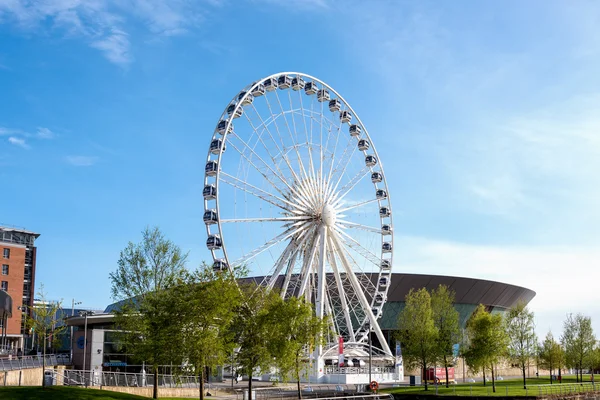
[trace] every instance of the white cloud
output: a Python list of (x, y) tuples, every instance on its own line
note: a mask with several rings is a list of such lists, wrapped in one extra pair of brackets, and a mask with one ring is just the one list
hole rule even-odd
[(94, 165), (98, 160), (98, 157), (88, 156), (74, 155), (70, 155), (65, 158), (66, 162), (74, 166), (76, 166), (85, 167)]
[(468, 277), (498, 281), (528, 288), (536, 292), (536, 296), (530, 305), (537, 317), (538, 334), (544, 334), (550, 327), (557, 336), (562, 330), (562, 323), (566, 314), (579, 312), (592, 317), (596, 331), (600, 331), (600, 312), (596, 306), (600, 301), (600, 294), (597, 289), (600, 273), (597, 267), (600, 256), (600, 249), (593, 247), (508, 246), (492, 246), (474, 245), (441, 240), (434, 240), (416, 237), (396, 236), (395, 272), (406, 272)]
[(12, 136), (8, 138), (8, 142), (16, 146), (17, 146), (21, 147), (25, 149), (29, 149), (30, 147), (26, 142), (24, 139), (19, 138)]
[(112, 33), (100, 40), (95, 41), (90, 45), (93, 47), (102, 50), (106, 58), (113, 63), (123, 66), (129, 64), (132, 60), (129, 50), (130, 45), (127, 34), (125, 32), (118, 29), (113, 29)]
[(23, 132), (19, 130), (10, 128), (0, 127), (0, 136), (11, 135), (16, 135), (23, 134)]
[(12, 22), (22, 29), (30, 32), (45, 29), (44, 25), (49, 23), (52, 27), (62, 29), (67, 37), (82, 38), (91, 46), (101, 51), (108, 60), (120, 66), (125, 66), (133, 60), (128, 29), (132, 20), (140, 20), (152, 34), (163, 36), (172, 36), (184, 33), (191, 27), (195, 26), (204, 19), (209, 6), (218, 6), (221, 2), (214, 0), (196, 2), (185, 0), (133, 0), (125, 2), (114, 0), (56, 0), (52, 1), (34, 0), (0, 0), (0, 22)]
[(43, 127), (38, 127), (37, 129), (36, 136), (41, 139), (53, 139), (55, 136), (54, 131), (53, 133), (50, 129)]

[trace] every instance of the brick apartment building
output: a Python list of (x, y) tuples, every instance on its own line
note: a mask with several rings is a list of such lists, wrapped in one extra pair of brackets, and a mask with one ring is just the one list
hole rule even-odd
[(29, 312), (33, 304), (36, 261), (36, 247), (33, 245), (39, 234), (22, 229), (11, 227), (0, 226), (0, 290), (5, 291), (12, 299), (12, 316), (8, 318), (6, 328), (2, 330), (5, 332), (4, 346), (13, 349), (23, 348), (26, 335), (23, 312)]

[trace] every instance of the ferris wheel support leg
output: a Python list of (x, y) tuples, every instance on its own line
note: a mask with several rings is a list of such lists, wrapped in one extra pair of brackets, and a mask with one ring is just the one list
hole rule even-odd
[[(325, 293), (325, 277), (326, 256), (327, 246), (326, 246), (328, 230), (326, 226), (322, 225), (320, 228), (320, 233), (319, 237), (320, 241), (319, 246), (319, 263), (317, 273), (317, 283), (316, 314), (318, 318), (323, 318), (325, 314), (325, 304), (326, 300)], [(324, 362), (322, 358), (323, 348), (322, 344), (319, 342), (315, 348), (315, 352), (314, 356), (316, 369), (315, 374), (317, 377), (321, 377), (323, 373)]]
[(362, 306), (380, 343), (382, 349), (387, 355), (392, 356), (391, 351), (387, 342), (374, 315), (358, 281), (348, 261), (337, 236), (334, 232), (331, 232), (330, 236), (348, 276)]

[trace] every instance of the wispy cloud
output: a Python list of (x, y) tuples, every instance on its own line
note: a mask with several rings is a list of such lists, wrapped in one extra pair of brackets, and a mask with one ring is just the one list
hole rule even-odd
[(91, 46), (98, 49), (102, 50), (106, 58), (113, 63), (124, 66), (130, 63), (132, 60), (130, 53), (130, 45), (127, 34), (123, 31), (119, 29), (113, 29), (110, 35), (105, 37), (102, 39), (92, 42)]
[(94, 165), (98, 161), (98, 157), (91, 156), (71, 155), (65, 158), (66, 162), (74, 166), (82, 167), (86, 167)]
[(54, 131), (53, 133), (50, 129), (43, 127), (38, 127), (37, 129), (36, 136), (41, 139), (53, 139), (55, 136)]
[(294, 10), (319, 9), (326, 9), (330, 7), (331, 0), (254, 0), (255, 3), (262, 3), (284, 7)]
[(8, 142), (13, 145), (24, 148), (25, 149), (29, 149), (30, 147), (26, 142), (24, 139), (15, 137), (14, 136), (10, 136), (8, 139)]
[(185, 0), (134, 0), (125, 2), (114, 0), (57, 0), (49, 2), (40, 0), (13, 0), (11, 1), (0, 1), (0, 21), (11, 22), (23, 30), (30, 32), (44, 30), (49, 23), (52, 28), (62, 29), (66, 37), (82, 38), (92, 47), (100, 50), (109, 61), (120, 66), (126, 66), (133, 61), (131, 50), (129, 26), (132, 19), (140, 20), (152, 34), (162, 36), (172, 36), (182, 34), (202, 21), (211, 7), (219, 6), (220, 2), (215, 0), (192, 2)]
[(48, 128), (44, 127), (38, 127), (35, 133), (33, 133), (20, 129), (8, 128), (4, 127), (0, 127), (0, 136), (12, 136), (7, 140), (12, 144), (26, 148), (30, 148), (30, 144), (26, 143), (26, 139), (30, 139), (34, 140), (39, 139), (52, 139), (56, 137), (55, 133)]
[(24, 132), (20, 130), (3, 127), (0, 127), (0, 136), (11, 135), (16, 135), (23, 134)]

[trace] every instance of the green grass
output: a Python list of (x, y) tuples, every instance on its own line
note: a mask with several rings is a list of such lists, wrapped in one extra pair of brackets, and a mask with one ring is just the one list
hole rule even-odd
[(145, 397), (138, 396), (115, 392), (92, 389), (58, 386), (54, 386), (44, 389), (40, 387), (0, 387), (0, 399), (5, 400), (97, 400), (133, 400), (148, 399)]
[[(593, 390), (589, 374), (584, 376), (584, 385), (577, 384), (575, 376), (564, 376), (561, 385), (556, 382), (551, 386), (549, 377), (531, 378), (527, 380), (527, 391), (523, 387), (523, 383), (522, 379), (512, 379), (496, 381), (496, 393), (493, 393), (491, 381), (487, 381), (487, 386), (483, 386), (483, 382), (467, 383), (459, 383), (448, 388), (442, 385), (438, 386), (437, 391), (437, 395), (460, 396), (544, 396), (550, 394), (560, 394), (576, 392), (588, 392)], [(436, 385), (429, 385), (429, 390), (425, 392), (424, 387), (402, 387), (386, 389), (381, 391), (392, 393), (411, 395), (436, 395)], [(600, 386), (597, 385), (595, 389), (600, 390)]]

